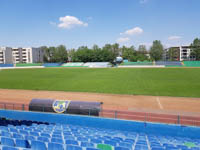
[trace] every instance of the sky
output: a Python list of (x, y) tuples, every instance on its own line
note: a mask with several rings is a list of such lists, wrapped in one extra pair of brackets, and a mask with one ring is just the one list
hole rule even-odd
[(112, 44), (117, 43), (128, 46), (134, 45), (136, 47), (142, 44), (148, 46), (149, 48), (154, 40), (161, 40), (162, 44), (166, 47), (184, 45), (189, 45), (196, 37), (200, 38), (200, 0), (0, 0), (0, 46), (17, 47), (37, 47), (45, 45), (48, 46), (57, 46), (61, 44), (65, 45), (68, 48), (77, 48), (81, 46), (85, 46), (92, 47), (95, 43), (101, 47), (108, 43)]

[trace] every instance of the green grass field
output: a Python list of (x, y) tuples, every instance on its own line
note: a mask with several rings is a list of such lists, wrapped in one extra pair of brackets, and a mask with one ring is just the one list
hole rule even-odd
[(87, 92), (106, 93), (121, 94), (148, 95), (170, 96), (193, 97), (200, 97), (200, 69), (196, 68), (142, 68), (122, 68), (94, 69), (70, 68), (66, 69), (62, 68), (47, 68), (43, 69), (26, 69), (0, 70), (0, 88), (11, 89), (45, 90), (64, 91)]

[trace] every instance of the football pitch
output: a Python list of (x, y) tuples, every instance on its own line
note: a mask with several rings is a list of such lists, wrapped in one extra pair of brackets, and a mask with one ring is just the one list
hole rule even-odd
[(0, 88), (5, 89), (16, 89), (39, 90), (59, 91), (82, 92), (88, 92), (103, 93), (118, 94), (141, 95), (167, 96), (186, 97), (200, 97), (200, 69), (196, 68), (105, 68), (101, 69), (79, 68), (45, 68), (41, 69), (22, 69), (0, 70)]

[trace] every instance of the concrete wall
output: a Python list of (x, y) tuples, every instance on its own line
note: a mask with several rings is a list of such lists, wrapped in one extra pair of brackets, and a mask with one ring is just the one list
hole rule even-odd
[(0, 63), (3, 64), (9, 64), (13, 63), (12, 50), (12, 48), (6, 47), (0, 47), (0, 53), (1, 51), (0, 58), (1, 58)]
[(42, 50), (39, 48), (32, 48), (32, 63), (36, 63), (43, 62), (43, 58), (44, 54)]
[(5, 62), (4, 60), (5, 64), (12, 64), (13, 62), (12, 49), (13, 48), (6, 48), (5, 53)]

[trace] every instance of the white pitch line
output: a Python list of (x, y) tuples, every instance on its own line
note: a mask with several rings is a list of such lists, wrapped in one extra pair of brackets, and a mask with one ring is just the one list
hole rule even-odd
[(162, 108), (163, 110), (163, 107), (161, 103), (160, 102), (159, 97), (156, 98), (156, 99), (161, 110)]

